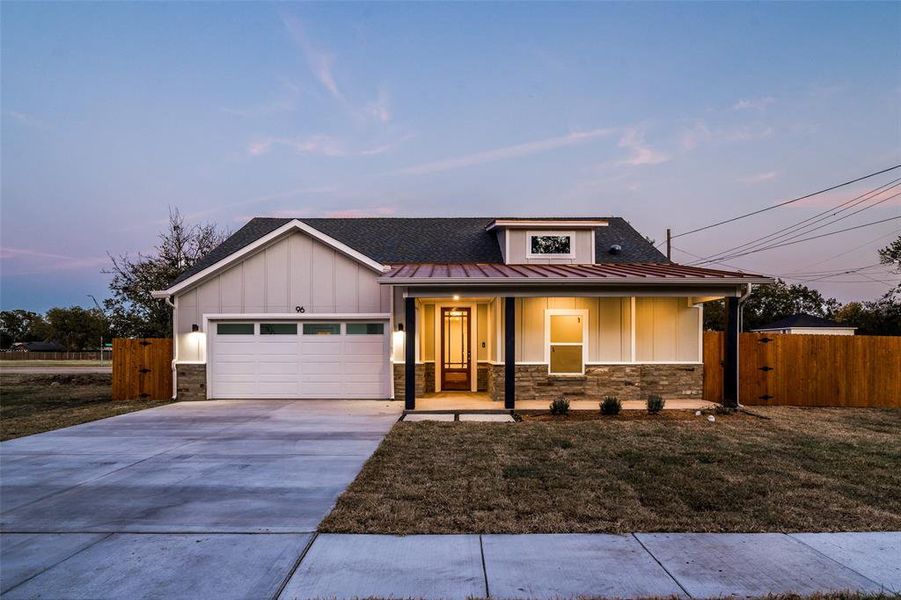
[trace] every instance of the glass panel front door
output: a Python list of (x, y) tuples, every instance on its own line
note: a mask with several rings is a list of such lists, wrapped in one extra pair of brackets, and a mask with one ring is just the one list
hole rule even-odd
[(442, 324), (441, 329), (441, 389), (446, 390), (471, 390), (470, 308), (446, 308), (441, 309)]

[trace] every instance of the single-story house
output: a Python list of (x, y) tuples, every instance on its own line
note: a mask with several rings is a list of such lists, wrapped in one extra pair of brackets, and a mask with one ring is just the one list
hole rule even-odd
[(516, 399), (549, 400), (564, 393), (592, 399), (611, 393), (623, 399), (640, 399), (654, 393), (669, 398), (701, 398), (703, 377), (703, 303), (727, 297), (732, 335), (727, 335), (727, 363), (737, 365), (738, 306), (753, 284), (772, 282), (759, 275), (685, 266), (670, 261), (622, 218), (254, 218), (155, 296), (171, 304), (173, 311), (175, 394), (181, 400), (253, 398), (332, 398), (403, 399), (412, 410), (419, 395), (460, 390), (514, 407)]
[(767, 324), (753, 329), (754, 332), (817, 335), (855, 335), (856, 327), (842, 324), (835, 321), (804, 313), (799, 313)]

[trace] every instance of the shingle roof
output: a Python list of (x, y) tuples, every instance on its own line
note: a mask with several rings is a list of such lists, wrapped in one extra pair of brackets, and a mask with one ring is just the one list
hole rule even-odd
[(849, 328), (854, 326), (852, 326), (809, 314), (799, 313), (755, 328), (754, 330), (785, 329), (795, 327), (840, 327)]
[[(382, 264), (421, 263), (503, 263), (495, 233), (485, 230), (492, 221), (506, 217), (447, 218), (301, 218), (297, 219)], [(667, 258), (622, 218), (568, 217), (564, 220), (605, 220), (609, 226), (596, 228), (596, 261), (606, 263), (666, 263)], [(251, 220), (197, 263), (174, 280), (171, 285), (178, 283), (214, 264), (293, 220), (289, 218), (258, 217)], [(612, 255), (609, 251), (612, 245), (622, 246), (621, 252)]]

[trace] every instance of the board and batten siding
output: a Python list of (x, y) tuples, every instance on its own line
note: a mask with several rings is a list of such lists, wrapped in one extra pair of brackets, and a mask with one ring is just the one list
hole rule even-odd
[[(545, 298), (517, 298), (516, 303), (516, 362), (521, 363), (545, 363), (545, 317), (547, 309), (579, 309), (588, 311), (588, 363), (627, 363), (632, 361), (632, 299), (608, 297), (549, 297)], [(701, 362), (700, 341), (702, 332), (701, 311), (685, 298), (649, 298), (635, 298), (635, 362)]]
[(297, 306), (305, 307), (305, 316), (320, 313), (386, 313), (391, 311), (390, 290), (378, 285), (378, 273), (324, 244), (301, 232), (295, 232), (177, 296), (177, 362), (204, 360), (201, 345), (190, 339), (192, 324), (202, 325), (204, 314), (294, 313)]

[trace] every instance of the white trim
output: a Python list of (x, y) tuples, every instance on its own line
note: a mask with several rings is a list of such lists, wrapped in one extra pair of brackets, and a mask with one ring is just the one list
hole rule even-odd
[[(616, 276), (582, 277), (557, 277), (553, 278), (531, 277), (395, 277), (389, 276), (378, 277), (379, 284), (406, 285), (418, 287), (453, 284), (470, 286), (476, 288), (480, 286), (502, 286), (507, 287), (511, 285), (522, 286), (539, 285), (544, 287), (559, 285), (575, 287), (600, 284), (612, 287), (621, 287), (629, 285), (650, 286), (687, 286), (698, 285), (714, 287), (730, 287), (736, 285), (759, 284), (773, 284), (773, 278), (757, 277), (725, 277), (721, 278), (709, 277), (620, 277)], [(545, 254), (535, 256), (547, 258), (564, 257), (564, 255), (553, 255)], [(679, 292), (678, 296), (689, 296), (694, 294)]]
[(537, 227), (548, 229), (571, 228), (584, 229), (608, 226), (610, 222), (603, 220), (566, 220), (538, 219), (526, 220), (496, 219), (485, 229), (489, 231), (496, 228), (515, 229), (519, 229)]
[(448, 302), (434, 302), (434, 354), (435, 358), (434, 385), (436, 393), (441, 391), (441, 373), (444, 365), (440, 359), (443, 348), (440, 347), (441, 331), (443, 324), (441, 317), (441, 308), (447, 308), (462, 307), (470, 309), (469, 323), (470, 327), (470, 368), (471, 392), (477, 392), (477, 372), (478, 356), (476, 347), (475, 361), (472, 356), (472, 342), (475, 341), (478, 345), (477, 334), (477, 302), (459, 300)]
[(637, 338), (636, 315), (636, 297), (632, 296), (630, 299), (630, 357), (631, 359), (630, 364), (636, 364), (637, 353), (636, 344)]
[[(526, 255), (526, 259), (551, 259), (555, 258), (570, 259), (575, 258), (575, 231), (568, 230), (562, 231), (554, 231), (550, 232), (538, 230), (528, 230), (525, 235)], [(568, 237), (570, 249), (568, 253), (532, 253), (531, 248), (531, 239), (534, 237), (562, 237), (564, 236)]]
[(206, 364), (207, 361), (203, 360), (197, 360), (195, 361), (176, 361), (177, 366), (178, 365), (195, 365)]
[[(703, 365), (703, 361), (645, 361), (639, 362), (617, 361), (592, 361), (590, 362), (584, 362), (585, 366), (625, 365)], [(530, 366), (549, 365), (549, 363), (538, 361), (527, 361), (525, 362), (516, 362), (515, 365)], [(478, 361), (481, 363), (489, 363), (496, 366), (503, 366), (504, 362), (492, 361)], [(559, 374), (555, 376), (563, 376)]]
[(290, 232), (301, 231), (379, 273), (383, 273), (389, 268), (337, 240), (296, 219), (295, 219), (218, 261), (212, 265), (171, 287), (165, 290), (150, 292), (154, 298), (160, 298), (177, 293), (187, 288), (195, 285), (212, 274), (258, 250)]
[[(587, 355), (587, 348), (589, 341), (589, 333), (588, 329), (589, 313), (589, 309), (545, 309), (544, 361), (548, 366), (548, 375), (559, 376), (565, 376), (584, 375)], [(552, 343), (550, 332), (550, 324), (552, 316), (579, 316), (582, 320), (582, 340), (578, 343)], [(555, 346), (581, 346), (581, 369), (580, 373), (555, 373), (550, 370), (550, 349), (552, 345)]]
[(206, 331), (208, 321), (219, 321), (224, 320), (247, 321), (289, 320), (308, 321), (340, 320), (344, 321), (351, 320), (368, 320), (391, 321), (391, 313), (295, 313), (207, 313), (203, 314), (204, 327), (202, 331)]
[(703, 361), (643, 361), (637, 362), (615, 361), (606, 361), (602, 362), (592, 362), (586, 363), (586, 366), (620, 365), (703, 365)]

